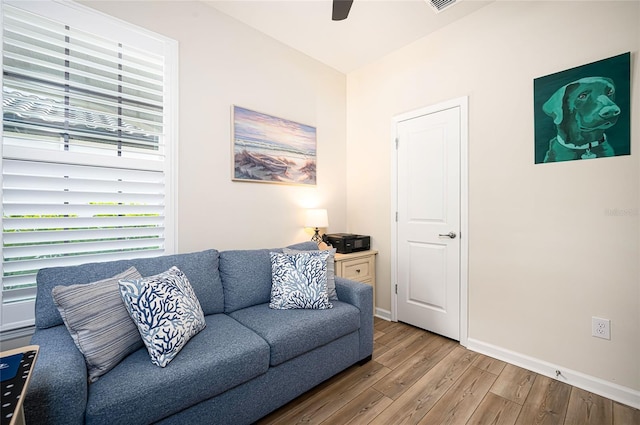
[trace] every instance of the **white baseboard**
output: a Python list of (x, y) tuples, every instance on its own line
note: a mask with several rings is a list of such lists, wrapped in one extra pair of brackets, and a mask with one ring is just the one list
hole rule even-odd
[[(467, 344), (468, 349), (512, 364), (548, 377), (559, 380), (568, 384), (616, 401), (635, 408), (640, 408), (640, 392), (631, 388), (626, 387), (595, 377), (560, 366), (535, 358), (531, 357), (497, 346), (468, 337)], [(560, 375), (556, 376), (556, 371), (560, 371)]]
[(390, 311), (375, 307), (375, 316), (388, 321), (391, 321), (391, 313)]

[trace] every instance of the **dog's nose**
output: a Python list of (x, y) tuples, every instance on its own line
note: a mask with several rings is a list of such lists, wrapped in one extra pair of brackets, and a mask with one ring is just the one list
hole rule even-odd
[(612, 100), (605, 96), (599, 96), (598, 100), (600, 101), (603, 106), (602, 107), (599, 112), (599, 115), (603, 118), (611, 118), (619, 115), (621, 111), (619, 107), (614, 103), (613, 104)]
[(616, 105), (612, 105), (610, 106), (606, 106), (604, 107), (599, 111), (599, 115), (603, 118), (611, 118), (619, 115), (621, 111), (620, 112), (620, 108)]

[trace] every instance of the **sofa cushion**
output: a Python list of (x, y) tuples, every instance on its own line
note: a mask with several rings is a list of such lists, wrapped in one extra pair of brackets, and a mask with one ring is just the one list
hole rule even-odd
[(215, 249), (198, 252), (128, 260), (122, 260), (99, 263), (88, 263), (76, 266), (56, 267), (41, 269), (37, 275), (37, 293), (35, 310), (36, 328), (46, 328), (63, 324), (63, 321), (53, 301), (51, 290), (58, 285), (84, 284), (108, 278), (133, 266), (137, 269), (142, 276), (151, 276), (167, 270), (173, 266), (178, 267), (188, 278), (200, 303), (205, 315), (224, 312), (223, 290), (218, 271), (219, 253)]
[(164, 272), (153, 276), (131, 280), (119, 280), (119, 287), (123, 302), (129, 314), (137, 326), (143, 341), (149, 353), (152, 363), (163, 368), (172, 361), (193, 336), (202, 330), (206, 325), (200, 304), (186, 276), (175, 266)]
[[(332, 248), (325, 251), (329, 252), (329, 255), (327, 259), (327, 290), (329, 301), (338, 300), (338, 299), (335, 287), (335, 259), (336, 249)], [(282, 253), (289, 254), (295, 254), (303, 252), (318, 252), (318, 250), (300, 250), (288, 248), (284, 248)]]
[(264, 373), (268, 370), (269, 347), (262, 338), (230, 317), (222, 314), (205, 316), (207, 326), (186, 345), (178, 356), (164, 369), (150, 363), (146, 350), (140, 349), (129, 356), (90, 387), (86, 413), (86, 424), (126, 424), (130, 425), (152, 423), (212, 397)]
[(125, 357), (143, 346), (142, 340), (136, 326), (130, 317), (122, 301), (118, 287), (118, 280), (123, 279), (137, 279), (142, 277), (134, 266), (111, 278), (89, 284), (62, 286), (54, 287), (52, 293), (54, 301), (75, 344), (85, 358), (88, 373), (89, 381), (93, 382), (111, 369)]
[(269, 307), (275, 309), (325, 309), (332, 308), (332, 304), (329, 302), (327, 288), (327, 259), (329, 255), (329, 251), (316, 251), (314, 252), (304, 252), (295, 254), (277, 253), (270, 253), (272, 268), (272, 287)]
[(224, 293), (224, 307), (226, 313), (259, 304), (269, 302), (272, 282), (271, 277), (271, 269), (270, 252), (279, 250), (261, 249), (259, 250), (242, 250), (224, 251), (220, 253), (220, 272)]
[(360, 324), (359, 309), (347, 303), (335, 301), (333, 309), (317, 310), (302, 309), (294, 310), (278, 310), (270, 309), (267, 303), (238, 310), (229, 315), (236, 320), (254, 331), (263, 338), (270, 345), (270, 365), (275, 366), (359, 329)]

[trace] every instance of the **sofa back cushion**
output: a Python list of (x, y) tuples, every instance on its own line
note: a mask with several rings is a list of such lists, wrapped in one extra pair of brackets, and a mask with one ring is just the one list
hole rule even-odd
[(108, 278), (124, 271), (133, 266), (145, 277), (164, 272), (174, 266), (178, 267), (188, 278), (199, 301), (205, 315), (224, 312), (223, 290), (218, 270), (219, 262), (219, 254), (217, 250), (207, 250), (198, 252), (128, 260), (122, 260), (99, 263), (88, 263), (76, 266), (56, 267), (41, 269), (37, 275), (37, 293), (35, 311), (36, 328), (46, 328), (62, 324), (63, 320), (53, 301), (52, 292), (53, 287), (61, 285), (85, 284)]
[(251, 306), (269, 302), (271, 289), (271, 267), (270, 252), (282, 252), (277, 249), (261, 249), (259, 250), (243, 250), (221, 251), (220, 256), (220, 274), (224, 291), (224, 312), (228, 313)]
[[(276, 249), (234, 250), (220, 252), (220, 274), (224, 291), (224, 313), (230, 313), (237, 310), (259, 304), (269, 303), (272, 283), (272, 270), (270, 252), (282, 252), (281, 248)], [(313, 242), (305, 242), (289, 246), (288, 248), (302, 250), (310, 250), (317, 249), (317, 245)]]

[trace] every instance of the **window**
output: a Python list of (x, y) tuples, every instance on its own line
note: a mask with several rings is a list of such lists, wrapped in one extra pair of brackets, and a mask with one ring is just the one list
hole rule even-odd
[(72, 3), (2, 1), (2, 68), (3, 72), (2, 183), (2, 331), (33, 325), (36, 273), (40, 268), (165, 254), (174, 251), (174, 182), (177, 62), (177, 43), (173, 41)]

